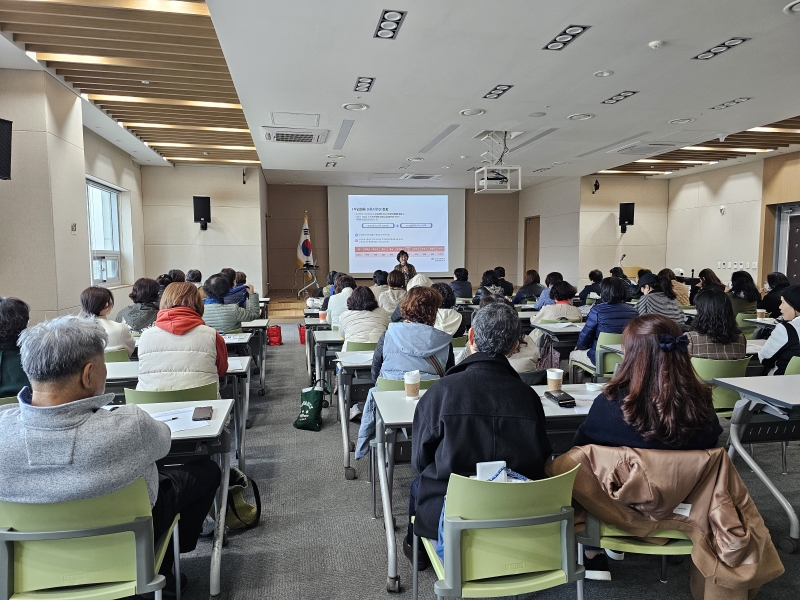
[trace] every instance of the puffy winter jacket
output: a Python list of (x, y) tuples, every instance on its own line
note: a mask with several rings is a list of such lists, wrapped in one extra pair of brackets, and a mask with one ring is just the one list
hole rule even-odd
[(343, 289), (338, 293), (329, 297), (328, 304), (326, 308), (326, 322), (332, 325), (339, 326), (340, 324), (339, 320), (342, 313), (347, 310), (347, 299), (353, 294), (353, 288), (348, 287)]
[(108, 320), (106, 317), (88, 317), (95, 318), (98, 324), (102, 326), (108, 335), (108, 339), (105, 351), (107, 352), (115, 350), (126, 349), (129, 356), (132, 354), (135, 347), (135, 341), (128, 326), (124, 324)]
[(602, 303), (593, 305), (588, 315), (587, 320), (579, 336), (576, 347), (579, 350), (588, 350), (588, 356), (594, 365), (595, 357), (597, 341), (600, 333), (621, 334), (628, 322), (638, 316), (636, 309), (627, 303)]
[(382, 293), (378, 299), (379, 307), (391, 314), (394, 311), (402, 300), (406, 293), (406, 290), (402, 289), (396, 289), (390, 288), (390, 289)]
[(374, 296), (377, 301), (382, 293), (389, 290), (389, 285), (373, 285), (368, 288), (372, 291)]
[(182, 306), (160, 311), (154, 327), (146, 329), (141, 335), (138, 348), (139, 362), (139, 377), (137, 389), (148, 391), (164, 391), (184, 389), (217, 383), (228, 367), (228, 354), (224, 340), (218, 332), (203, 323), (202, 318), (192, 309)]
[(480, 301), (484, 296), (493, 295), (498, 295), (496, 294), (504, 295), (504, 291), (502, 287), (498, 286), (480, 286), (477, 290), (473, 299), (473, 305), (479, 305)]
[(257, 319), (260, 314), (259, 295), (255, 293), (249, 295), (245, 308), (242, 308), (235, 304), (213, 303), (214, 299), (208, 298), (205, 301), (203, 319), (207, 325), (222, 333), (241, 328), (241, 323)]
[(159, 309), (156, 303), (147, 302), (145, 303), (135, 303), (120, 310), (115, 319), (116, 323), (124, 323), (134, 332), (140, 332), (146, 328), (152, 326), (156, 319)]
[(389, 323), (389, 316), (387, 312), (381, 308), (377, 308), (372, 311), (360, 310), (346, 310), (342, 312), (339, 321), (339, 333), (341, 337), (345, 339), (344, 350), (347, 350), (346, 346), (348, 342), (354, 342), (377, 343), (380, 338), (385, 332)]
[(464, 335), (463, 317), (459, 312), (451, 308), (439, 308), (434, 327), (449, 334), (454, 337), (460, 337)]

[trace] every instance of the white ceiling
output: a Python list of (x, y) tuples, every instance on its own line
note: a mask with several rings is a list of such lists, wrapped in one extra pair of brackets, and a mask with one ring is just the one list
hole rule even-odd
[[(781, 12), (788, 0), (669, 0), (606, 0), (598, 3), (581, 0), (428, 1), (412, 0), (383, 6), (369, 0), (282, 2), (206, 0), (269, 183), (367, 185), (461, 187), (473, 186), (473, 174), (466, 169), (478, 165), (485, 147), (472, 137), (484, 129), (524, 131), (515, 144), (553, 127), (558, 131), (507, 157), (505, 163), (521, 165), (528, 186), (556, 177), (576, 177), (630, 162), (631, 157), (602, 150), (581, 158), (577, 156), (625, 140), (652, 141), (667, 136), (688, 144), (713, 138), (716, 132), (736, 132), (800, 114), (800, 35), (800, 17)], [(330, 130), (326, 144), (282, 144), (263, 141), (259, 127), (269, 124), (272, 110), (321, 114), (320, 127)], [(372, 37), (383, 8), (408, 11), (396, 40), (385, 40)], [(592, 26), (562, 51), (541, 50), (562, 29), (572, 24)], [(692, 57), (737, 35), (753, 39), (709, 61), (697, 61)], [(343, 118), (356, 120), (343, 151), (332, 149)], [(406, 172), (444, 175), (438, 182), (411, 183), (392, 179)], [(452, 123), (461, 126), (426, 155), (419, 151)], [(352, 92), (358, 76), (377, 77), (370, 93)], [(616, 105), (602, 105), (602, 101), (626, 89), (640, 92)], [(497, 84), (515, 85), (496, 101), (482, 98)], [(744, 95), (752, 100), (718, 112), (708, 108)], [(340, 106), (357, 100), (371, 107), (363, 112), (346, 111)], [(325, 169), (326, 154), (345, 154), (334, 169)], [(463, 108), (484, 108), (483, 116), (463, 117), (458, 113)], [(589, 121), (569, 121), (568, 114), (591, 113), (597, 116)], [(695, 118), (690, 125), (668, 125), (674, 118)], [(406, 157), (425, 157), (405, 171)], [(614, 70), (611, 77), (593, 77), (598, 70)], [(666, 42), (659, 50), (647, 47), (654, 39)], [(534, 177), (532, 171), (546, 167), (551, 170)], [(528, 117), (531, 112), (546, 112), (543, 118)], [(554, 161), (568, 161), (568, 165), (552, 166)]]

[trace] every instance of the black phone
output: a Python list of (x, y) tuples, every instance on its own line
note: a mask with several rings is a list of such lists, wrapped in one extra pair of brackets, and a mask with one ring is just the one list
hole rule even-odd
[(206, 421), (211, 420), (212, 416), (212, 407), (208, 406), (204, 407), (195, 407), (192, 418), (193, 421)]
[(560, 390), (550, 391), (545, 392), (544, 396), (556, 402), (560, 407), (565, 408), (574, 408), (576, 405), (575, 399), (570, 395)]

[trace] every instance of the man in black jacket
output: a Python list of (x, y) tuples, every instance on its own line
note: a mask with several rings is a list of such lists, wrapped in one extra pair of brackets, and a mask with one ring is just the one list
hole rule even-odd
[[(412, 465), (419, 475), (411, 485), (409, 517), (416, 515), (414, 530), (409, 522), (408, 534), (404, 542), (404, 551), (410, 559), (413, 530), (420, 537), (437, 538), (439, 520), (451, 472), (465, 476), (475, 474), (477, 462), (504, 460), (509, 468), (531, 479), (545, 479), (544, 464), (552, 452), (545, 428), (545, 417), (540, 399), (533, 389), (523, 383), (506, 358), (518, 347), (522, 327), (515, 310), (503, 303), (492, 303), (474, 313), (469, 339), (473, 354), (451, 369), (423, 395), (416, 409), (413, 425)], [(420, 569), (426, 568), (428, 563), (420, 554)]]

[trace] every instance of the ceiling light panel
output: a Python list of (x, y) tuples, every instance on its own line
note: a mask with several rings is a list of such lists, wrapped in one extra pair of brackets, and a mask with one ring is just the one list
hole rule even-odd
[(718, 105), (710, 108), (712, 110), (722, 110), (753, 99), (754, 98), (748, 97), (741, 97)]
[(570, 25), (548, 43), (543, 49), (548, 50), (558, 51), (562, 50), (571, 43), (579, 36), (585, 32), (590, 26), (576, 25)]
[(353, 92), (362, 92), (366, 93), (371, 91), (372, 87), (374, 84), (376, 78), (372, 77), (358, 77), (355, 84)]
[(383, 10), (373, 37), (383, 39), (395, 39), (406, 16), (406, 11), (390, 10)]
[(325, 167), (328, 168), (335, 168), (337, 164), (337, 162), (333, 161), (329, 161), (331, 162), (326, 162)]
[(602, 102), (604, 104), (615, 104), (640, 92), (637, 91), (623, 91), (618, 94), (611, 97), (611, 98), (607, 99)]
[(512, 85), (504, 84), (500, 84), (495, 86), (491, 91), (484, 95), (484, 99), (497, 99), (499, 98), (512, 88), (515, 87)]
[(742, 44), (751, 38), (737, 37), (729, 39), (722, 43), (713, 47), (708, 50), (693, 57), (696, 60), (709, 60), (725, 52)]

